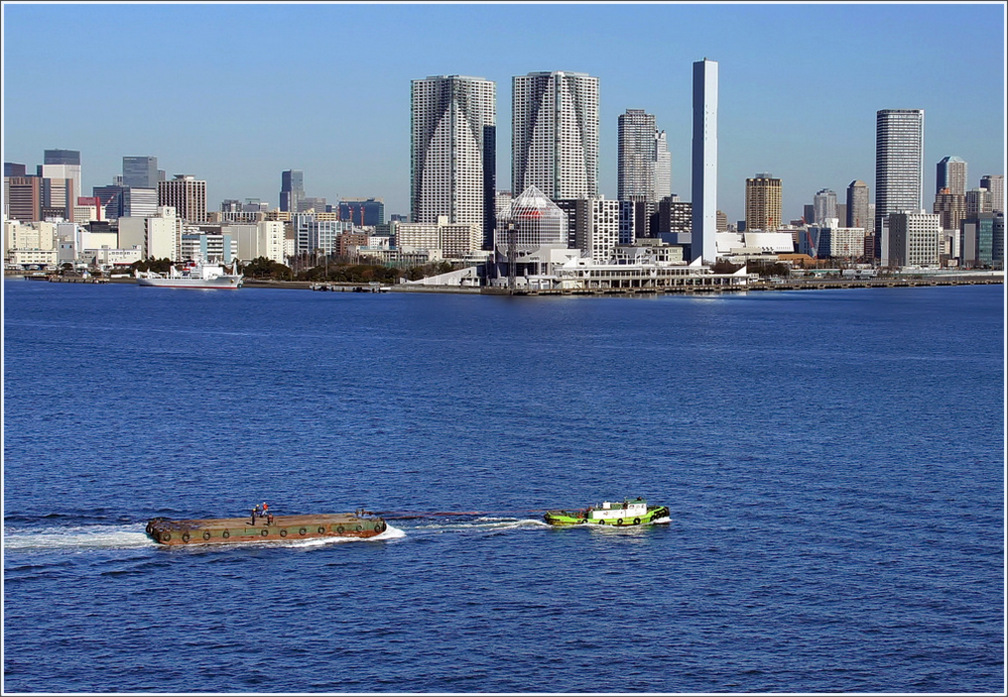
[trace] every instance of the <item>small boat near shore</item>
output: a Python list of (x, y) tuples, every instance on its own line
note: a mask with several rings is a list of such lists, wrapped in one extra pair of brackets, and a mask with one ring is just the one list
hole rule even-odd
[(578, 510), (550, 510), (543, 516), (546, 522), (554, 526), (593, 525), (624, 526), (653, 524), (657, 521), (669, 518), (670, 512), (668, 506), (648, 505), (644, 498), (639, 497), (632, 501), (625, 499), (622, 503), (605, 501), (601, 505)]
[(228, 273), (221, 264), (208, 264), (198, 260), (189, 262), (180, 267), (172, 266), (167, 274), (135, 271), (136, 282), (140, 286), (199, 289), (237, 289), (243, 285), (244, 274), (234, 273)]
[(271, 542), (331, 538), (369, 538), (380, 534), (388, 528), (384, 519), (364, 511), (359, 511), (352, 514), (327, 514), (281, 515), (262, 517), (175, 520), (161, 517), (151, 519), (146, 526), (146, 534), (157, 543), (170, 546), (193, 544), (226, 544), (242, 542)]

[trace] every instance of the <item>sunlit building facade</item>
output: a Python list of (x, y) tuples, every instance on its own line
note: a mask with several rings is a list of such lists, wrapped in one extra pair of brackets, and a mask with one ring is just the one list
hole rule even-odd
[(523, 191), (533, 186), (552, 199), (594, 198), (598, 196), (599, 114), (599, 79), (583, 73), (557, 71), (531, 73), (512, 78), (512, 191)]
[(496, 184), (496, 83), (480, 77), (445, 75), (413, 80), (411, 84), (411, 223), (437, 223), (439, 216), (447, 216), (450, 224), (474, 224), (481, 232), (485, 249), (491, 245), (494, 226), (494, 199)]

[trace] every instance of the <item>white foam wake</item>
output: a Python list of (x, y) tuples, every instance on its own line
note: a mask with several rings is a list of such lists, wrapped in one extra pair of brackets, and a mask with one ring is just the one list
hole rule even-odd
[(542, 520), (530, 519), (520, 519), (504, 517), (480, 517), (470, 521), (449, 522), (443, 521), (438, 521), (411, 526), (411, 529), (443, 532), (456, 531), (460, 532), (469, 531), (486, 531), (507, 530), (527, 528), (551, 527)]
[(55, 527), (38, 530), (5, 530), (3, 544), (6, 551), (39, 551), (52, 550), (140, 548), (156, 544), (144, 533), (143, 523), (134, 526), (106, 525)]
[(404, 538), (407, 533), (386, 523), (386, 530), (374, 536), (364, 538), (354, 537), (326, 537), (287, 541), (255, 542), (239, 543), (241, 544), (254, 545), (269, 544), (297, 548), (307, 548), (322, 547), (337, 544), (360, 542), (381, 542)]

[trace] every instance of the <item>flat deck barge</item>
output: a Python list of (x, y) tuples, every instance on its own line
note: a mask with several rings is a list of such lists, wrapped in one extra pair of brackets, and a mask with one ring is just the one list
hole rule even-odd
[(243, 542), (287, 541), (336, 537), (366, 538), (380, 534), (388, 528), (383, 519), (367, 514), (306, 514), (302, 515), (274, 515), (271, 522), (266, 518), (257, 517), (253, 525), (251, 517), (233, 518), (172, 520), (165, 518), (154, 518), (147, 523), (146, 532), (156, 543), (167, 545), (208, 544), (223, 544)]

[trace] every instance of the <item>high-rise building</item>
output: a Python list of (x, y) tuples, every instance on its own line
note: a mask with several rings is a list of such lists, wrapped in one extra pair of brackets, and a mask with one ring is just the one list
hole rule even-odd
[(42, 195), (42, 178), (34, 176), (4, 176), (4, 212), (6, 219), (23, 222), (41, 221)]
[(991, 208), (993, 212), (1004, 212), (1004, 175), (983, 175), (980, 180), (980, 187), (986, 189), (989, 193)]
[(157, 215), (157, 210), (159, 206), (158, 192), (156, 188), (123, 187), (120, 197), (119, 217), (151, 217)]
[(936, 195), (932, 211), (940, 216), (941, 229), (959, 231), (961, 222), (966, 216), (966, 195), (958, 193), (953, 193), (947, 188), (942, 188)]
[[(1004, 243), (1003, 239), (1004, 233), (1003, 214), (987, 213), (980, 213), (973, 216), (969, 216), (961, 222), (960, 233), (960, 261), (962, 266), (969, 268), (992, 266), (996, 263), (1003, 264)], [(995, 233), (1000, 233), (1000, 240), (995, 241)], [(1000, 254), (995, 254), (996, 248)]]
[(495, 203), (494, 207), (495, 211), (495, 219), (500, 220), (504, 218), (510, 209), (513, 199), (513, 195), (511, 191), (497, 190), (495, 194)]
[(693, 63), (692, 188), (692, 223), (691, 260), (702, 259), (711, 263), (716, 262), (717, 202), (717, 154), (718, 62), (705, 59)]
[(671, 194), (671, 155), (668, 151), (666, 132), (657, 130), (655, 116), (638, 109), (629, 109), (618, 117), (618, 174), (617, 187), (619, 200), (641, 201), (654, 203)]
[(870, 199), (869, 188), (867, 184), (861, 180), (853, 180), (847, 188), (847, 204), (846, 227), (857, 227), (862, 228), (869, 232), (873, 231), (874, 220), (869, 211)]
[(782, 192), (781, 179), (773, 177), (771, 173), (759, 173), (753, 178), (746, 178), (745, 202), (746, 208), (746, 231), (759, 230), (769, 232), (777, 231), (782, 223)]
[(728, 225), (727, 214), (720, 210), (716, 212), (717, 222), (717, 232), (728, 232)]
[(475, 224), (481, 232), (485, 250), (491, 248), (495, 223), (494, 198), (496, 187), (496, 84), (483, 78), (457, 75), (441, 75), (411, 81), (411, 222), (437, 223), (439, 216), (447, 216), (450, 224)]
[(99, 199), (99, 204), (103, 209), (105, 220), (114, 220), (120, 217), (121, 205), (121, 200), (124, 189), (121, 185), (115, 184), (98, 186), (92, 188), (92, 195)]
[[(691, 233), (692, 221), (692, 202), (679, 201), (675, 196), (665, 197), (659, 202), (658, 211), (657, 233), (675, 233), (684, 234)], [(727, 216), (722, 212), (718, 211), (718, 225), (723, 225), (727, 230)]]
[(595, 198), (599, 195), (598, 176), (599, 130), (599, 79), (583, 73), (558, 71), (554, 72), (535, 72), (512, 78), (512, 190), (524, 192), (533, 185), (551, 199)]
[(72, 186), (67, 189), (65, 199), (55, 200), (51, 205), (55, 208), (63, 208), (70, 212), (78, 197), (82, 196), (81, 169), (81, 159), (79, 151), (54, 149), (44, 151), (44, 164), (39, 167), (39, 176), (54, 180), (73, 180)]
[(122, 186), (144, 189), (157, 189), (159, 178), (159, 171), (157, 165), (157, 158), (153, 156), (123, 156), (122, 161)]
[(937, 266), (939, 262), (940, 245), (942, 238), (940, 216), (919, 210), (913, 211), (908, 210), (889, 213), (888, 257), (883, 253), (883, 266)]
[(984, 187), (968, 190), (965, 195), (965, 199), (966, 217), (974, 217), (981, 213), (989, 213), (993, 211), (992, 198), (989, 191)]
[(199, 222), (206, 219), (207, 210), (206, 181), (196, 179), (193, 175), (176, 174), (173, 180), (158, 182), (158, 207), (174, 207), (178, 219), (190, 222)]
[(299, 202), (306, 197), (303, 185), (303, 171), (297, 170), (288, 170), (282, 172), (282, 183), (279, 198), (279, 206), (281, 211), (293, 213), (299, 213)]
[(340, 220), (349, 220), (359, 226), (377, 226), (385, 223), (384, 204), (383, 199), (377, 198), (370, 198), (366, 199), (345, 199), (339, 202), (338, 207)]
[(965, 195), (967, 183), (967, 162), (956, 156), (947, 156), (937, 163), (936, 170), (936, 193), (947, 188), (950, 193)]
[(996, 211), (991, 215), (993, 216), (992, 235), (992, 267), (1003, 270), (1005, 258), (1005, 236), (1004, 211)]
[(882, 223), (892, 212), (923, 209), (923, 160), (924, 138), (924, 111), (920, 109), (886, 109), (877, 111), (876, 130), (876, 144), (875, 227), (877, 246), (882, 243), (884, 232)]
[(822, 224), (831, 219), (838, 218), (837, 211), (837, 197), (835, 192), (829, 189), (823, 189), (816, 192), (813, 202), (814, 210), (814, 222), (817, 224)]
[(568, 247), (580, 249), (584, 255), (600, 263), (608, 262), (618, 244), (631, 244), (635, 241), (634, 234), (634, 210), (635, 202), (600, 198), (591, 199), (564, 199), (556, 201), (557, 206), (567, 214)]
[(654, 191), (652, 204), (672, 194), (672, 156), (668, 149), (667, 133), (663, 130), (656, 134), (656, 159), (654, 163)]
[(299, 199), (297, 203), (297, 213), (304, 213), (311, 212), (320, 213), (327, 213), (331, 209), (325, 197), (308, 197), (304, 196)]
[(54, 149), (44, 151), (44, 164), (61, 165), (73, 165), (80, 166), (81, 160), (79, 151)]

